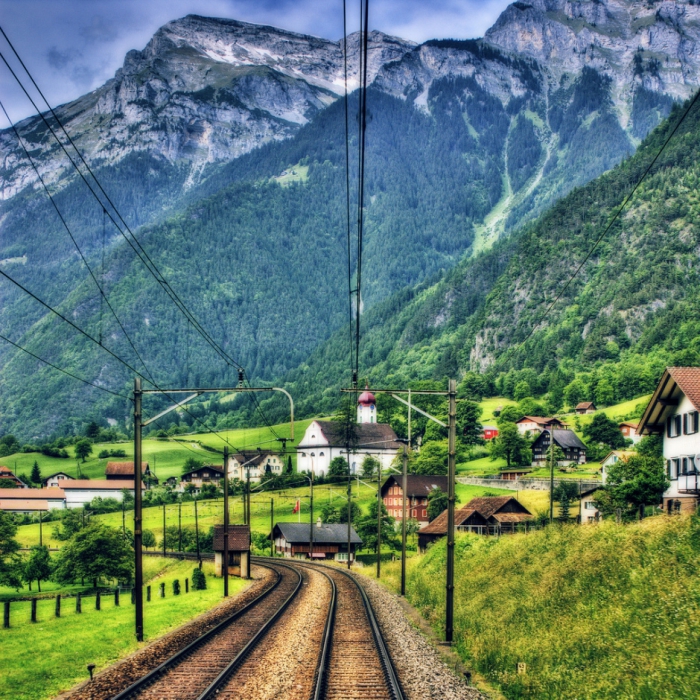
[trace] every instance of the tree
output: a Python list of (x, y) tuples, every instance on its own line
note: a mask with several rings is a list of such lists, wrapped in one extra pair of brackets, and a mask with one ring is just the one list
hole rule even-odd
[(188, 457), (185, 461), (182, 468), (182, 473), (183, 475), (198, 469), (203, 466), (203, 462), (193, 457)]
[(35, 460), (31, 470), (30, 479), (32, 483), (37, 484), (41, 484), (42, 478), (40, 469), (37, 461)]
[(458, 402), (456, 410), (456, 416), (457, 438), (462, 445), (469, 448), (484, 444), (483, 433), (483, 427), (480, 421), (483, 410), (477, 403), (467, 400)]
[(415, 460), (413, 467), (414, 473), (418, 474), (433, 475), (443, 475), (447, 474), (448, 446), (446, 441), (431, 442), (424, 445)]
[[(433, 520), (448, 508), (448, 495), (438, 487), (432, 489), (428, 496), (428, 504), (427, 511), (430, 522)], [(460, 501), (459, 497), (455, 495), (455, 503), (459, 503)]]
[(612, 404), (614, 400), (614, 391), (612, 386), (607, 379), (603, 378), (598, 381), (595, 390), (595, 402), (601, 406), (608, 406)]
[(142, 533), (142, 543), (143, 547), (147, 548), (152, 548), (156, 546), (156, 539), (154, 534), (151, 530), (145, 529)]
[(87, 458), (93, 451), (92, 443), (88, 439), (84, 438), (75, 443), (74, 449), (75, 449), (75, 456), (85, 462)]
[(491, 441), (490, 450), (490, 456), (492, 460), (500, 458), (505, 459), (508, 468), (514, 465), (525, 465), (531, 463), (531, 453), (527, 441), (520, 433), (517, 427), (514, 423), (504, 423), (499, 426), (499, 435)]
[(17, 527), (8, 513), (0, 510), (0, 584), (15, 588), (21, 587), (21, 561), (18, 554), (21, 545), (14, 538), (17, 531)]
[(293, 469), (292, 458), (290, 454), (287, 459), (287, 460), (286, 466), (284, 474), (289, 475), (293, 474)]
[(413, 536), (414, 540), (414, 546), (415, 544), (415, 538), (420, 529), (420, 523), (415, 518), (409, 518), (406, 523), (406, 531), (407, 539)]
[(24, 567), (24, 578), (31, 587), (31, 582), (37, 580), (38, 590), (41, 593), (41, 581), (46, 580), (50, 577), (52, 569), (50, 556), (48, 547), (44, 545), (35, 545), (31, 547), (29, 556), (26, 561)]
[(362, 476), (367, 479), (370, 479), (377, 475), (381, 466), (381, 464), (379, 460), (371, 455), (367, 454), (362, 462)]
[(475, 402), (480, 402), (486, 392), (486, 382), (482, 376), (474, 372), (467, 371), (464, 376), (458, 387), (458, 397), (465, 398)]
[(100, 426), (94, 421), (90, 421), (86, 427), (85, 431), (85, 435), (87, 438), (94, 439), (98, 438), (100, 431)]
[(328, 471), (328, 477), (347, 477), (349, 474), (349, 466), (347, 461), (343, 456), (338, 456), (331, 460)]
[(633, 455), (626, 459), (621, 459), (608, 467), (606, 486), (597, 494), (596, 505), (604, 515), (612, 515), (617, 508), (621, 509), (626, 519), (634, 517), (641, 507), (658, 504), (669, 485), (664, 466), (663, 458), (656, 456)]
[[(368, 514), (359, 518), (356, 524), (356, 531), (362, 540), (364, 549), (372, 549), (377, 550), (378, 505), (377, 500), (373, 500), (370, 504)], [(398, 542), (396, 535), (394, 518), (388, 515), (388, 511), (382, 501), (381, 508), (382, 515), (381, 522), (381, 535), (382, 543), (396, 548)]]
[(519, 408), (511, 405), (508, 405), (503, 408), (500, 413), (497, 420), (499, 427), (507, 423), (515, 423), (522, 418), (525, 414), (521, 412)]
[(86, 520), (84, 511), (70, 508), (63, 511), (62, 510), (60, 524), (53, 528), (53, 534), (55, 538), (61, 541), (66, 541), (83, 528)]
[(546, 455), (546, 462), (547, 466), (551, 465), (553, 457), (554, 465), (558, 465), (562, 461), (566, 459), (565, 453), (560, 446), (555, 443), (548, 448)]
[(552, 495), (553, 501), (559, 503), (560, 511), (559, 520), (567, 523), (570, 519), (570, 510), (571, 502), (578, 497), (578, 485), (573, 482), (561, 481), (555, 488)]
[(514, 390), (513, 397), (515, 401), (519, 401), (527, 397), (532, 397), (532, 391), (530, 386), (527, 381), (521, 380), (515, 386)]
[(130, 581), (133, 575), (133, 548), (123, 537), (121, 531), (93, 521), (74, 535), (60, 551), (57, 557), (54, 577), (60, 583), (70, 583), (83, 579), (92, 580), (95, 588), (101, 579), (114, 579)]
[(192, 575), (192, 586), (193, 590), (206, 590), (206, 577), (203, 571), (198, 568), (194, 568)]
[(586, 388), (580, 379), (576, 378), (567, 385), (564, 390), (564, 397), (568, 406), (574, 409), (576, 405), (584, 400), (587, 394)]
[(613, 449), (624, 447), (625, 441), (617, 423), (611, 419), (603, 412), (597, 412), (593, 417), (590, 423), (583, 428), (583, 434), (590, 442), (597, 443), (602, 443)]

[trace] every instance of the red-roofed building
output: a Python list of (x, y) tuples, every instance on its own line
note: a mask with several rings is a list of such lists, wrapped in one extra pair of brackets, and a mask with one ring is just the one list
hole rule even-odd
[(525, 416), (515, 423), (520, 433), (523, 434), (529, 433), (533, 434), (538, 434), (552, 427), (559, 429), (564, 429), (568, 426), (555, 417)]
[(59, 488), (24, 489), (12, 488), (0, 488), (0, 509), (12, 512), (34, 512), (40, 510), (45, 510), (62, 509), (66, 507), (66, 499), (65, 492)]
[[(133, 481), (135, 477), (133, 461), (109, 461), (106, 466), (105, 471), (105, 478), (108, 480), (129, 480)], [(150, 477), (150, 480), (157, 484), (158, 482), (155, 476), (150, 469), (149, 463), (144, 461), (141, 466), (142, 475)]]
[(663, 508), (668, 512), (695, 511), (700, 494), (700, 368), (690, 367), (668, 367), (664, 373), (639, 423), (638, 429), (639, 435), (654, 434), (663, 434), (663, 455), (666, 462), (667, 475), (671, 483), (663, 496)]
[[(12, 470), (5, 466), (0, 466), (0, 488), (6, 488), (9, 482), (15, 484), (17, 488), (23, 489), (28, 488), (26, 484), (19, 479), (12, 471)], [(8, 487), (13, 488), (11, 486)]]

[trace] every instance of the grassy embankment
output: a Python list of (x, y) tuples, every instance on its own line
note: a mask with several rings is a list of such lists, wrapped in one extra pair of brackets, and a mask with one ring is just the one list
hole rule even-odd
[[(457, 537), (455, 621), (456, 649), (466, 664), (500, 687), (509, 700), (675, 700), (697, 698), (700, 685), (700, 590), (696, 584), (700, 573), (700, 522), (697, 518), (660, 516), (622, 527), (608, 521), (596, 526), (555, 526), (545, 530), (495, 539), (464, 534)], [(443, 635), (444, 610), (445, 540), (408, 562), (408, 598)], [(398, 591), (400, 564), (388, 562), (383, 568), (382, 583)], [(516, 663), (527, 663), (527, 673), (517, 675)]]
[[(141, 646), (135, 641), (133, 607), (127, 594), (122, 596), (120, 606), (115, 608), (113, 596), (103, 596), (101, 610), (96, 612), (94, 597), (84, 597), (81, 615), (75, 612), (74, 598), (64, 599), (60, 618), (54, 618), (54, 599), (49, 599), (38, 602), (38, 623), (30, 623), (30, 602), (12, 603), (12, 627), (0, 631), (0, 645), (2, 649), (2, 672), (0, 676), (0, 697), (16, 700), (41, 700), (54, 696), (87, 677), (86, 664), (95, 663), (97, 672)], [(152, 600), (144, 603), (144, 643), (148, 643), (219, 603), (223, 594), (223, 580), (213, 577), (213, 564), (205, 563), (203, 568), (207, 574), (208, 590), (184, 592), (184, 578), (191, 578), (193, 562), (169, 560), (146, 557), (144, 561), (145, 578), (152, 586)], [(230, 580), (230, 593), (235, 596), (249, 583), (233, 576)], [(182, 594), (176, 597), (172, 593), (172, 580), (180, 579)], [(160, 581), (166, 583), (166, 597), (161, 599), (157, 592)]]

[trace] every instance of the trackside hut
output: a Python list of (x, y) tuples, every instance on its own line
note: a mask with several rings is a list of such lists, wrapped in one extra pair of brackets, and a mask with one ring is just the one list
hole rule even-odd
[[(329, 559), (346, 562), (348, 558), (348, 539), (347, 524), (325, 524), (318, 522), (313, 526), (313, 559)], [(308, 523), (282, 522), (275, 524), (272, 535), (277, 554), (289, 558), (308, 559), (310, 550), (310, 528)], [(354, 561), (356, 549), (362, 545), (362, 540), (351, 526), (350, 539), (350, 562)]]
[[(229, 525), (228, 557), (228, 571), (230, 575), (239, 576), (246, 579), (250, 577), (250, 527), (246, 525)], [(224, 534), (224, 525), (215, 525), (213, 536), (213, 548), (215, 555), (215, 570), (216, 576), (223, 576)]]

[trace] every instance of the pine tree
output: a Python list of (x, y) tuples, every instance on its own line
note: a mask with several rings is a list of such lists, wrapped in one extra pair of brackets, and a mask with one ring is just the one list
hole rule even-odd
[(32, 468), (30, 478), (32, 482), (36, 484), (40, 484), (42, 480), (41, 472), (37, 461), (35, 460)]

